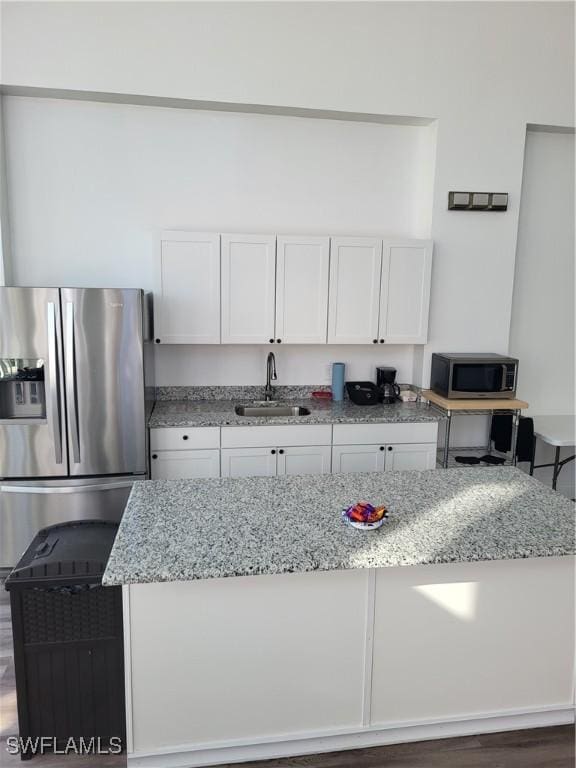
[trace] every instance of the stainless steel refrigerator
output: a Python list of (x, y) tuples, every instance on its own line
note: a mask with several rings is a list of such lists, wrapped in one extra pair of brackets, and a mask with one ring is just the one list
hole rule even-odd
[(48, 288), (1, 287), (0, 292), (0, 568), (12, 567), (40, 528), (59, 522), (80, 519), (120, 519), (134, 480), (147, 477), (147, 415), (154, 399), (149, 298), (139, 289)]

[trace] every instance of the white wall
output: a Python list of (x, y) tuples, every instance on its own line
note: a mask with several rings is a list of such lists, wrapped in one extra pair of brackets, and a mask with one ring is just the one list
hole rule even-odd
[(9, 278), (10, 256), (10, 228), (8, 206), (8, 200), (5, 151), (4, 134), (3, 101), (4, 96), (0, 95), (0, 286), (6, 284)]
[[(520, 359), (521, 395), (530, 402), (530, 414), (568, 414), (575, 412), (575, 303), (574, 299), (575, 255), (574, 219), (575, 203), (574, 186), (575, 138), (573, 133), (529, 131), (527, 135), (518, 240), (510, 346), (510, 352)], [(558, 488), (571, 497), (575, 496), (574, 463), (564, 469), (559, 477)], [(536, 464), (552, 462), (554, 449), (538, 441)], [(536, 476), (547, 481), (551, 479), (551, 469), (536, 470)], [(571, 447), (562, 451), (562, 456), (574, 453)]]
[[(2, 82), (9, 84), (257, 104), (280, 105), (373, 113), (435, 117), (460, 116), (471, 127), (480, 114), (484, 116), (480, 130), (496, 122), (504, 135), (511, 116), (540, 124), (573, 121), (572, 104), (573, 11), (572, 2), (485, 2), (295, 3), (192, 3), (136, 2), (94, 3), (45, 2), (3, 3)], [(461, 136), (453, 154), (468, 161), (466, 136)]]
[[(422, 357), (422, 378), (427, 383), (430, 353), (435, 350), (508, 350), (516, 243), (526, 124), (574, 125), (574, 77), (573, 4), (568, 2), (254, 3), (20, 3), (3, 4), (3, 82), (13, 86), (146, 95), (193, 100), (390, 115), (422, 116), (438, 119), (431, 234), (435, 242), (429, 342)], [(507, 213), (458, 213), (445, 210), (450, 188), (509, 192), (510, 204)], [(125, 183), (116, 176), (102, 181), (104, 193), (114, 195), (113, 185)], [(145, 164), (148, 149), (134, 136)], [(15, 246), (15, 263), (25, 257), (20, 245)], [(145, 250), (135, 228), (129, 236)]]
[(510, 344), (510, 353), (520, 358), (521, 395), (530, 401), (532, 412), (539, 414), (560, 414), (573, 412), (575, 395), (574, 378), (575, 355), (574, 302), (575, 255), (574, 224), (575, 199), (574, 188), (575, 139), (573, 133), (541, 132), (529, 131), (527, 135), (521, 210), (520, 214)]
[[(433, 350), (464, 349), (506, 351), (508, 343), (516, 240), (526, 123), (570, 125), (574, 118), (573, 55), (573, 5), (569, 2), (299, 3), (20, 3), (3, 4), (3, 82), (12, 86), (78, 90), (350, 112), (439, 118), (431, 231), (436, 244), (431, 303), (430, 342), (423, 355), (423, 380), (428, 380), (429, 356)], [(507, 190), (511, 198), (507, 214), (453, 213), (445, 209), (449, 189)], [(15, 246), (15, 261), (21, 258), (20, 246)]]
[[(157, 232), (164, 228), (220, 231), (339, 234), (387, 233), (416, 237), (429, 237), (435, 128), (159, 108), (4, 96), (12, 238), (16, 254), (12, 276), (15, 284), (140, 286), (151, 290), (154, 286), (154, 261), (158, 254)], [(268, 348), (167, 348), (158, 348), (158, 384), (192, 384), (261, 383)], [(338, 358), (351, 363), (351, 376), (374, 378), (374, 364), (382, 362), (398, 365), (404, 380), (412, 380), (412, 347), (399, 347), (380, 353), (371, 347), (345, 349), (319, 347), (276, 350), (281, 383), (324, 383), (328, 363)]]
[[(368, 346), (275, 345), (273, 349), (277, 363), (278, 385), (293, 384), (329, 384), (331, 380), (331, 362), (346, 362), (346, 376), (348, 380), (375, 380), (375, 367), (381, 364), (397, 368), (397, 381), (404, 383), (412, 382), (412, 347), (401, 345), (384, 348)], [(265, 385), (266, 358), (271, 348), (266, 345), (256, 346), (249, 345), (199, 346), (187, 348), (174, 345), (157, 347), (156, 354), (157, 385)]]

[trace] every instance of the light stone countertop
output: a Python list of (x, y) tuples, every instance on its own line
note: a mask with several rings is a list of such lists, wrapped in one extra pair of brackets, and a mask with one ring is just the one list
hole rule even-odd
[(347, 400), (336, 402), (307, 398), (284, 400), (288, 405), (301, 405), (306, 407), (312, 412), (307, 416), (273, 417), (247, 417), (235, 415), (234, 406), (248, 403), (247, 399), (229, 400), (158, 400), (149, 420), (148, 427), (204, 427), (282, 425), (292, 424), (307, 425), (311, 424), (398, 423), (437, 422), (443, 420), (444, 414), (424, 403), (408, 403), (382, 404), (367, 406), (358, 406)]
[[(574, 553), (574, 504), (517, 468), (482, 467), (420, 471), (171, 481), (144, 481), (135, 483), (102, 581), (106, 585), (177, 581), (249, 575), (426, 564), (560, 556)], [(391, 518), (378, 531), (360, 532), (341, 522), (341, 509), (361, 499), (388, 505)]]

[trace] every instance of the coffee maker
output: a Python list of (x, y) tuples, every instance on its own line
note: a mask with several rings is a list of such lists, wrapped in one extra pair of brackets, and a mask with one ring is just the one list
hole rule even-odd
[(380, 393), (381, 402), (387, 404), (391, 404), (399, 400), (400, 392), (399, 386), (395, 383), (396, 373), (396, 369), (391, 367), (376, 367), (376, 383)]

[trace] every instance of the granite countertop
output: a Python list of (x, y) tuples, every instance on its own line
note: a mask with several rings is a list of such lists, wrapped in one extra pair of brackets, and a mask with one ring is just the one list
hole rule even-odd
[(235, 405), (248, 403), (247, 399), (231, 400), (163, 400), (157, 401), (148, 423), (149, 427), (201, 427), (283, 425), (294, 424), (304, 425), (311, 424), (379, 423), (392, 422), (436, 422), (444, 418), (441, 412), (422, 403), (398, 403), (386, 405), (358, 406), (349, 401), (335, 402), (309, 398), (301, 398), (282, 401), (292, 405), (303, 405), (311, 411), (309, 416), (274, 417), (253, 417), (237, 416), (234, 410)]
[[(190, 580), (247, 575), (396, 566), (567, 555), (574, 553), (574, 505), (567, 499), (516, 468), (483, 468), (252, 478), (167, 481), (144, 481), (135, 483), (102, 581), (106, 585)], [(342, 523), (341, 509), (361, 499), (388, 505), (391, 519), (376, 531), (361, 532)]]

